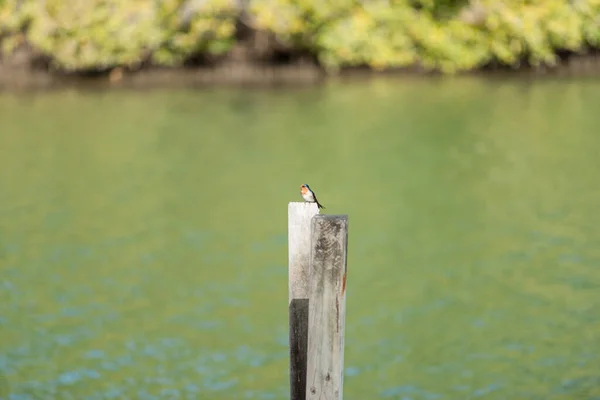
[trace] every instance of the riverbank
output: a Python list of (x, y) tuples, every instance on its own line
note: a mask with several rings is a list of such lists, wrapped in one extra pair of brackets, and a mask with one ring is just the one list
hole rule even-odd
[[(246, 86), (268, 87), (273, 86), (298, 86), (315, 85), (334, 80), (368, 79), (373, 77), (418, 76), (434, 76), (440, 74), (415, 67), (377, 71), (367, 68), (345, 68), (332, 75), (317, 65), (308, 63), (260, 65), (247, 62), (232, 62), (209, 66), (179, 67), (170, 68), (158, 67), (148, 67), (135, 71), (117, 68), (99, 73), (73, 73), (69, 74), (53, 72), (33, 66), (14, 63), (3, 59), (0, 63), (0, 90), (11, 91), (52, 89), (66, 87), (76, 87), (119, 88), (146, 89), (172, 87)], [(459, 74), (463, 75), (489, 76), (550, 77), (568, 77), (579, 78), (600, 76), (600, 54), (587, 54), (585, 55), (572, 55), (563, 59), (553, 67), (525, 67), (514, 69), (503, 67), (488, 67)]]
[(503, 73), (593, 75), (600, 73), (598, 54), (600, 50), (600, 2), (588, 0), (577, 1), (555, 0), (532, 4), (516, 0), (472, 0), (466, 1), (430, 0), (400, 0), (388, 3), (336, 2), (325, 5), (313, 0), (282, 0), (275, 3), (264, 0), (171, 0), (157, 3), (147, 0), (90, 0), (73, 7), (61, 0), (40, 3), (35, 0), (0, 0), (0, 88), (42, 88), (76, 82), (95, 82), (116, 85), (158, 85), (180, 83), (187, 85), (233, 85), (312, 84), (337, 76), (371, 76), (375, 74), (460, 74)]

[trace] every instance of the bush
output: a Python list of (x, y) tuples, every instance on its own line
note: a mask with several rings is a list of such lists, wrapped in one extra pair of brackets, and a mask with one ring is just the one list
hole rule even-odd
[(524, 60), (532, 64), (554, 64), (557, 50), (580, 50), (588, 46), (600, 46), (600, 0), (540, 0), (534, 1), (512, 0), (483, 0), (470, 2), (446, 0), (406, 0), (365, 2), (306, 0), (253, 0), (252, 9), (261, 28), (273, 31), (294, 43), (301, 42), (315, 51), (323, 64), (331, 68), (364, 64), (377, 68), (401, 67), (419, 64), (427, 68), (449, 72), (476, 68), (494, 61), (511, 66), (517, 66)]
[(21, 31), (26, 40), (33, 48), (49, 57), (57, 68), (68, 71), (87, 70), (102, 70), (117, 66), (134, 67), (145, 61), (153, 61), (159, 64), (172, 65), (182, 62), (186, 56), (200, 52), (217, 53), (227, 51), (232, 42), (237, 11), (232, 0), (209, 0), (197, 1), (167, 0), (159, 3), (153, 0), (95, 0), (72, 2), (61, 0), (47, 0), (43, 2), (35, 0), (6, 0), (0, 13), (0, 30), (13, 36), (5, 40), (4, 51), (9, 51), (17, 44), (14, 39)]
[[(292, 50), (310, 50), (328, 70), (365, 65), (378, 69), (417, 65), (446, 72), (474, 69), (493, 62), (515, 67), (524, 62), (534, 65), (555, 63), (560, 50), (578, 51), (591, 47), (600, 49), (600, 0), (369, 0), (250, 0), (244, 18), (253, 28), (272, 32)], [(67, 71), (108, 69), (117, 66), (133, 67), (147, 61), (160, 65), (179, 65), (187, 59), (200, 55), (226, 53), (235, 43), (235, 25), (242, 12), (237, 0), (89, 0), (85, 2), (68, 2), (64, 0), (0, 0), (0, 33), (5, 54), (24, 41), (37, 51), (48, 56), (55, 67)]]

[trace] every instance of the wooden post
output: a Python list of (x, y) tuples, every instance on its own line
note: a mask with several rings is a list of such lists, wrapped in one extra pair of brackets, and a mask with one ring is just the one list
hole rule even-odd
[(341, 400), (343, 396), (343, 373), (346, 284), (347, 263), (348, 215), (317, 215), (312, 219), (311, 240), (311, 252), (309, 298), (309, 319), (307, 371), (307, 399), (332, 400)]
[(306, 375), (308, 336), (308, 316), (309, 298), (308, 294), (309, 278), (309, 267), (311, 247), (311, 218), (319, 213), (316, 203), (292, 202), (288, 204), (288, 235), (289, 257), (289, 333), (290, 355), (290, 400), (306, 400)]

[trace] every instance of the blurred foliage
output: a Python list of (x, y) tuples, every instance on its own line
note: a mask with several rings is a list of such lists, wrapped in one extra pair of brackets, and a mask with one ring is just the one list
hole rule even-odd
[[(308, 49), (315, 54), (324, 66), (331, 70), (346, 66), (366, 65), (378, 69), (417, 65), (446, 72), (473, 69), (493, 62), (516, 67), (524, 61), (534, 65), (555, 64), (558, 50), (576, 51), (600, 47), (600, 0), (260, 0), (249, 0), (242, 20), (253, 28), (271, 32), (291, 49)], [(135, 66), (144, 61), (151, 61), (160, 65), (177, 65), (189, 58), (203, 54), (218, 54), (227, 52), (235, 42), (235, 23), (242, 14), (241, 3), (236, 0), (96, 0), (69, 2), (62, 0), (0, 0), (0, 32), (4, 51), (9, 52), (17, 45), (25, 41), (34, 49), (50, 57), (57, 68), (68, 70), (102, 69), (117, 66)]]
[(580, 50), (589, 46), (598, 47), (600, 38), (600, 0), (475, 0), (468, 2), (457, 0), (389, 0), (357, 1), (332, 0), (325, 2), (318, 0), (253, 0), (252, 6), (258, 25), (292, 41), (309, 38), (309, 42), (304, 44), (315, 51), (325, 66), (332, 68), (363, 64), (376, 68), (400, 67), (419, 64), (427, 68), (450, 72), (475, 68), (493, 62), (514, 66), (525, 60), (532, 64), (554, 64), (557, 50)]
[(234, 43), (235, 25), (238, 15), (238, 11), (235, 0), (162, 0), (159, 9), (159, 16), (162, 36), (160, 44), (153, 56), (153, 60), (159, 64), (166, 65), (178, 64), (193, 55), (206, 53), (215, 54), (220, 54), (228, 51)]
[(9, 52), (24, 40), (37, 51), (50, 57), (56, 67), (65, 70), (100, 70), (118, 66), (135, 67), (145, 61), (154, 61), (159, 64), (170, 65), (179, 63), (188, 55), (200, 52), (217, 53), (227, 51), (232, 42), (237, 11), (233, 0), (166, 0), (158, 2), (153, 0), (97, 0), (68, 2), (63, 0), (4, 0), (0, 10), (0, 32), (4, 34), (3, 51)]

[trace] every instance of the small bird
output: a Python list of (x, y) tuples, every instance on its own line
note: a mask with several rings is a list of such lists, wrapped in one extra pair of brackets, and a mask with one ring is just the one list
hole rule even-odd
[(303, 198), (306, 202), (316, 203), (319, 209), (321, 208), (325, 209), (326, 208), (319, 203), (315, 194), (310, 188), (307, 184), (302, 184), (301, 187), (301, 192), (300, 192)]

